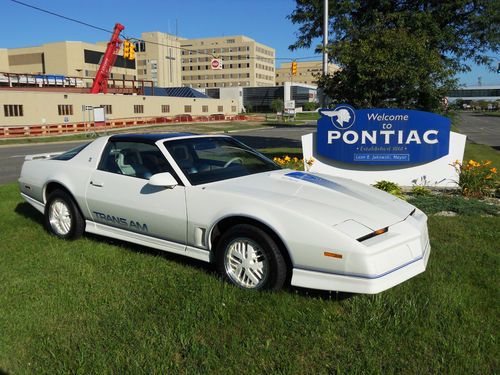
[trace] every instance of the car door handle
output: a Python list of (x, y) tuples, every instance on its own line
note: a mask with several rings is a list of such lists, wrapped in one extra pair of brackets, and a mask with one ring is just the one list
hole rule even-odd
[(96, 187), (103, 187), (104, 184), (101, 182), (90, 181), (90, 184)]

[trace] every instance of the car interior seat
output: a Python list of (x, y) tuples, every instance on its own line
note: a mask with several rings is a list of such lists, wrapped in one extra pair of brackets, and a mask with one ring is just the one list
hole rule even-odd
[(121, 172), (125, 175), (139, 177), (144, 178), (149, 171), (143, 165), (141, 156), (138, 150), (132, 149), (123, 149), (118, 153), (117, 160), (117, 165)]
[(193, 158), (186, 145), (177, 145), (173, 146), (172, 150), (174, 158), (182, 170), (190, 174), (197, 173), (197, 170), (194, 164)]

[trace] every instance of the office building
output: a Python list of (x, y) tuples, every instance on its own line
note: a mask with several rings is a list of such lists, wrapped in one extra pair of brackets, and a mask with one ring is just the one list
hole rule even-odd
[[(275, 86), (275, 50), (248, 37), (240, 35), (212, 38), (188, 39), (181, 41), (182, 53), (182, 85), (195, 88), (226, 87), (251, 86)], [(212, 69), (211, 63), (214, 58), (221, 59), (223, 68), (216, 70)]]
[[(291, 70), (292, 62), (282, 63), (280, 68), (276, 69), (276, 86), (283, 86), (285, 82), (302, 83), (312, 85), (317, 85), (318, 76), (322, 74), (323, 69), (323, 65), (322, 61), (313, 61), (303, 62), (297, 61), (297, 71), (296, 75), (292, 75)], [(340, 69), (336, 64), (328, 64), (328, 71), (330, 74)]]

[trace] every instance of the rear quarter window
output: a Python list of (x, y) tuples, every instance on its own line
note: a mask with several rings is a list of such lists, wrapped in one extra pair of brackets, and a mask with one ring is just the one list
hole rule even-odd
[(81, 145), (63, 153), (52, 158), (52, 160), (59, 160), (66, 161), (71, 159), (74, 157), (90, 144), (91, 143), (87, 143), (82, 145)]

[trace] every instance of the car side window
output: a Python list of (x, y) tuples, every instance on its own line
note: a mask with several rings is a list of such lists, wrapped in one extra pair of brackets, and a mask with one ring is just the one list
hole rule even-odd
[(138, 142), (114, 142), (110, 141), (104, 149), (98, 169), (104, 171), (134, 177), (145, 179), (149, 179), (153, 175), (157, 173), (168, 172), (173, 172), (170, 165), (156, 145)]

